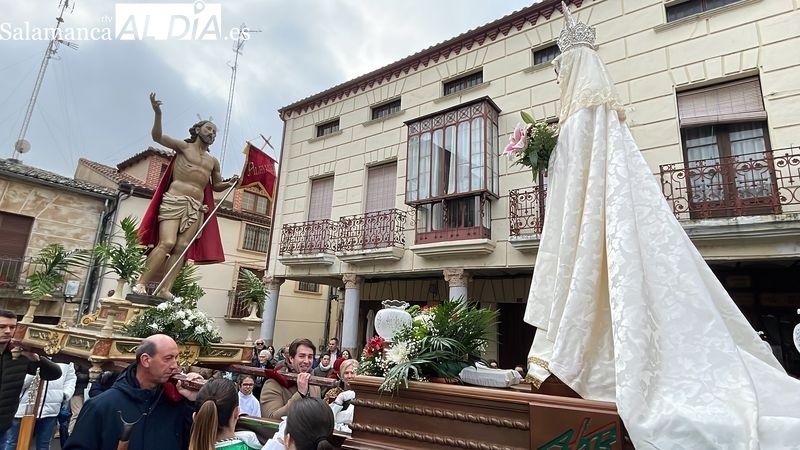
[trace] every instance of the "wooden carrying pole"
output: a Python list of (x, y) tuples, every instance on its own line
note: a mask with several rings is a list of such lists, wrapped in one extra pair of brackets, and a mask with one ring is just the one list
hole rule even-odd
[(40, 405), (43, 389), (43, 384), (40, 377), (38, 367), (37, 372), (29, 390), (28, 401), (26, 409), (26, 414), (21, 418), (17, 442), (16, 450), (28, 450), (31, 442), (35, 427), (37, 415)]

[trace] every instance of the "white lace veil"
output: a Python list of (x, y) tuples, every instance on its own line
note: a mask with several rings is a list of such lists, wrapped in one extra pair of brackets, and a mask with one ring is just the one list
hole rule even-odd
[(563, 124), (568, 117), (581, 109), (603, 104), (607, 104), (609, 108), (617, 111), (621, 122), (625, 120), (625, 112), (611, 78), (604, 64), (595, 50), (586, 46), (576, 46), (567, 50), (552, 61), (558, 75), (557, 80), (561, 88), (561, 106), (559, 121)]

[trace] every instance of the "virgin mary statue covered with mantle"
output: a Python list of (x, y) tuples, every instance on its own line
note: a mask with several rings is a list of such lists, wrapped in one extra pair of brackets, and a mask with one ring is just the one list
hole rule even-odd
[(754, 330), (702, 258), (667, 205), (658, 184), (632, 136), (611, 79), (594, 48), (595, 30), (575, 20), (561, 3), (567, 20), (558, 40), (562, 54), (554, 60), (561, 92), (560, 135), (548, 168), (548, 192), (545, 219), (524, 320), (538, 329), (529, 355), (528, 377), (536, 386), (552, 374), (586, 399), (614, 402), (637, 449), (715, 449), (800, 448), (800, 381), (789, 376)]

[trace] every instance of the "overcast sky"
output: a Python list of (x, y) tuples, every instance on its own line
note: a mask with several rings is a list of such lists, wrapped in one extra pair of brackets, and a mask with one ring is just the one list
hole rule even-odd
[[(211, 152), (222, 162), (224, 178), (240, 171), (243, 160), (241, 152), (247, 139), (261, 146), (260, 134), (268, 136), (279, 151), (283, 123), (276, 112), (279, 108), (386, 65), (532, 4), (535, 0), (507, 0), (492, 2), (481, 0), (233, 0), (217, 3), (206, 2), (206, 9), (192, 16), (208, 23), (216, 5), (220, 5), (220, 40), (118, 40), (116, 26), (124, 27), (125, 37), (134, 38), (130, 16), (139, 19), (136, 30), (143, 34), (144, 13), (153, 12), (148, 36), (165, 35), (169, 26), (156, 22), (164, 10), (138, 10), (121, 22), (116, 13), (121, 3), (105, 0), (69, 0), (75, 9), (64, 14), (63, 29), (96, 28), (95, 37), (110, 36), (111, 40), (75, 40), (77, 51), (62, 45), (55, 56), (50, 60), (26, 136), (32, 150), (21, 157), (24, 163), (72, 177), (80, 156), (112, 166), (154, 144), (149, 136), (153, 118), (147, 94), (154, 91), (164, 103), (163, 132), (178, 139), (188, 137), (188, 128), (200, 117), (213, 118), (220, 130)], [(34, 37), (36, 29), (55, 27), (59, 0), (14, 1), (0, 0), (3, 13), (0, 17), (0, 158), (11, 158), (48, 40), (17, 40)], [(230, 30), (243, 24), (262, 32), (251, 33), (240, 57), (227, 145), (223, 160), (222, 141), (234, 55)], [(172, 35), (180, 35), (182, 21), (176, 19)], [(168, 3), (137, 0), (160, 9)], [(172, 0), (188, 8), (193, 2)]]

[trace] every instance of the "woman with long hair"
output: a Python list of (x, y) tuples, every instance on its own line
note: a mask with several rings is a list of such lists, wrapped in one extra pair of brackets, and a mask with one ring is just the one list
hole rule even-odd
[(216, 449), (235, 450), (248, 450), (249, 448), (242, 440), (235, 435), (235, 426), (240, 412), (238, 390), (235, 382), (225, 379), (211, 379), (199, 391), (196, 403), (200, 407), (194, 415), (189, 444), (189, 450), (212, 450)]
[(337, 450), (335, 446), (329, 442), (334, 430), (334, 416), (330, 408), (321, 398), (311, 397), (305, 397), (293, 403), (288, 412), (284, 440), (286, 450)]

